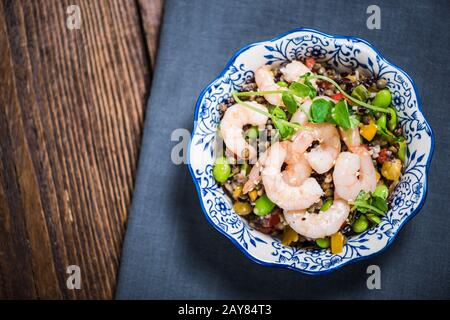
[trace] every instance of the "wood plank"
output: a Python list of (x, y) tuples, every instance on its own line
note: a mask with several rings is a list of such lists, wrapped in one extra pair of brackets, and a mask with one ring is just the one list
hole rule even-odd
[[(68, 0), (28, 1), (6, 0), (0, 3), (0, 103), (0, 172), (0, 298), (113, 298), (121, 247), (133, 185), (149, 83), (150, 64), (140, 22), (139, 9), (133, 0), (110, 1)], [(81, 267), (82, 290), (69, 290), (66, 286), (66, 267), (73, 264)], [(82, 21), (80, 30), (69, 30), (66, 26), (66, 8), (71, 4), (80, 5)]]
[(147, 42), (148, 50), (150, 54), (150, 59), (152, 63), (153, 68), (156, 61), (157, 52), (159, 37), (160, 25), (162, 17), (164, 5), (164, 0), (137, 0), (141, 11), (142, 21), (144, 32), (146, 36)]

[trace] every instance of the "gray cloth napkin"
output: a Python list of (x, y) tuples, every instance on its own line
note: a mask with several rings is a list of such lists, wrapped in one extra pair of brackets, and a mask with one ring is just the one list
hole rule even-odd
[[(373, 1), (280, 0), (225, 1), (221, 0), (195, 1), (166, 0), (159, 52), (147, 113), (137, 178), (123, 251), (117, 294), (118, 299), (146, 298), (163, 299), (216, 298), (231, 299), (262, 298), (285, 299), (308, 298), (323, 299), (336, 298), (355, 299), (450, 298), (450, 217), (449, 192), (450, 168), (448, 162), (450, 158), (450, 101), (448, 56), (450, 45), (450, 1), (376, 1), (381, 9), (381, 30), (369, 30), (366, 26), (367, 8)], [(233, 53), (246, 44), (269, 39), (296, 27), (311, 27), (330, 34), (359, 36), (366, 39), (374, 45), (391, 61), (404, 68), (416, 82), (423, 100), (423, 109), (436, 133), (437, 143), (429, 178), (428, 198), (421, 212), (407, 224), (389, 250), (374, 258), (345, 267), (330, 274), (318, 277), (309, 276), (293, 271), (259, 266), (248, 259), (223, 236), (213, 229), (204, 218), (192, 180), (185, 165), (174, 165), (171, 161), (171, 150), (175, 143), (171, 141), (172, 130), (179, 128), (192, 129), (195, 102), (202, 89), (217, 76)], [(381, 267), (381, 290), (369, 290), (366, 285), (367, 275), (366, 270), (371, 263)]]

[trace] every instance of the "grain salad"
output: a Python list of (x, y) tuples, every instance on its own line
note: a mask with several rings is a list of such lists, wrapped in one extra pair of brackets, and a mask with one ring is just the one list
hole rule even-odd
[(220, 121), (218, 132), (224, 143), (223, 153), (217, 155), (213, 169), (213, 176), (233, 201), (233, 210), (248, 221), (249, 225), (260, 232), (280, 238), (283, 244), (297, 247), (330, 249), (332, 253), (340, 253), (347, 238), (365, 231), (379, 223), (390, 207), (390, 197), (402, 173), (405, 158), (406, 142), (394, 108), (388, 82), (361, 69), (341, 71), (310, 57), (271, 65), (263, 65), (255, 71), (254, 76), (226, 101), (219, 105)]

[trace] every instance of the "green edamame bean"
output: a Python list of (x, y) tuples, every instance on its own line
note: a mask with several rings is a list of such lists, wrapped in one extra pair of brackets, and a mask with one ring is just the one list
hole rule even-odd
[(384, 108), (387, 108), (391, 103), (391, 101), (392, 97), (390, 92), (389, 89), (382, 89), (384, 90), (380, 90), (376, 95), (372, 103), (373, 103), (373, 105)]
[(259, 132), (258, 127), (254, 126), (251, 126), (245, 133), (245, 137), (252, 140), (256, 139), (259, 135)]
[(365, 231), (369, 227), (369, 223), (367, 218), (363, 215), (361, 215), (354, 223), (352, 227), (352, 230), (356, 233), (361, 233)]
[(265, 193), (264, 195), (259, 198), (255, 201), (254, 212), (256, 215), (260, 216), (264, 216), (268, 214), (274, 209), (275, 205), (267, 196)]
[(325, 249), (330, 247), (330, 238), (328, 237), (324, 238), (320, 238), (315, 240), (316, 245), (320, 247), (321, 248)]
[(328, 210), (331, 206), (333, 203), (333, 199), (330, 198), (325, 201), (320, 209), (320, 211), (324, 212)]
[(375, 214), (366, 214), (367, 218), (371, 221), (376, 224), (379, 224), (381, 222), (381, 218)]
[(406, 152), (407, 144), (406, 146), (406, 142), (403, 138), (402, 140), (398, 141), (398, 146), (399, 146), (397, 154), (398, 158), (404, 163), (405, 162)]
[(388, 129), (392, 131), (396, 128), (397, 124), (397, 115), (395, 109), (391, 107), (388, 108), (388, 109), (390, 116), (390, 120), (388, 122)]
[(351, 95), (355, 98), (361, 101), (366, 102), (369, 97), (369, 93), (365, 86), (361, 84), (354, 88)]
[(221, 183), (225, 182), (229, 177), (231, 173), (231, 167), (226, 158), (224, 157), (220, 157), (215, 160), (215, 162), (213, 168), (213, 175), (216, 180), (217, 181)]
[(387, 121), (387, 119), (385, 114), (382, 114), (378, 119), (376, 122), (377, 126), (377, 131), (379, 134), (388, 129), (386, 127)]
[(389, 190), (387, 186), (383, 184), (378, 184), (376, 187), (375, 191), (373, 192), (373, 196), (375, 196), (383, 199), (386, 200), (389, 194)]

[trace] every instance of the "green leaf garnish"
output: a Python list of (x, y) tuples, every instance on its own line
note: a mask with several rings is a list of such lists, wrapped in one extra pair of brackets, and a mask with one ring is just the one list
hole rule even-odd
[(363, 213), (373, 213), (381, 215), (385, 215), (388, 210), (388, 205), (386, 200), (382, 198), (374, 196), (369, 192), (361, 191), (353, 202), (349, 203), (353, 205), (353, 208)]
[(310, 91), (312, 90), (308, 85), (297, 82), (292, 82), (292, 83), (289, 87), (290, 92), (299, 97), (305, 97), (310, 96)]
[(300, 81), (304, 81), (302, 82), (311, 89), (309, 93), (310, 98), (312, 99), (317, 96), (317, 92), (315, 88), (312, 84), (310, 80), (311, 78), (311, 72), (310, 74), (309, 72), (304, 75), (300, 77)]
[(384, 215), (385, 213), (377, 208), (369, 204), (365, 203), (357, 202), (356, 201), (352, 203), (357, 210), (363, 213), (372, 212), (376, 213), (380, 215)]
[(268, 105), (267, 103), (267, 108), (270, 114), (272, 114), (272, 111), (278, 106), (273, 105), (269, 103)]
[(358, 126), (360, 122), (356, 115), (352, 115), (351, 114), (350, 119), (351, 128), (354, 128), (358, 127)]
[(331, 109), (333, 106), (333, 102), (323, 99), (320, 98), (313, 101), (311, 106), (310, 113), (311, 119), (313, 123), (321, 123), (326, 121), (329, 116)]
[(368, 201), (370, 198), (370, 193), (364, 191), (360, 191), (355, 201)]
[(271, 114), (275, 117), (272, 120), (274, 125), (277, 129), (279, 133), (281, 139), (284, 140), (290, 137), (291, 137), (294, 132), (294, 130), (292, 127), (288, 126), (283, 122), (281, 121), (286, 121), (287, 119), (286, 113), (278, 106), (271, 110)]
[(276, 84), (281, 87), (288, 87), (288, 83), (287, 83), (283, 81), (278, 81)]
[(291, 127), (284, 124), (278, 120), (274, 118), (273, 123), (274, 125), (277, 129), (282, 140), (285, 140), (289, 138), (293, 135), (294, 131), (295, 130)]
[(291, 114), (295, 113), (295, 112), (297, 109), (298, 108), (296, 100), (295, 100), (293, 95), (288, 91), (283, 91), (282, 94), (282, 100), (287, 109)]
[(270, 113), (274, 116), (279, 119), (286, 120), (287, 120), (287, 116), (285, 112), (278, 106), (277, 106), (272, 109), (271, 109)]
[(371, 205), (377, 208), (384, 213), (388, 211), (388, 205), (385, 199), (384, 199), (380, 197), (372, 196), (371, 199)]
[(351, 128), (352, 126), (349, 113), (348, 111), (348, 107), (347, 103), (345, 99), (343, 99), (336, 103), (336, 104), (332, 110), (331, 115), (331, 116), (335, 123), (341, 127), (346, 130)]

